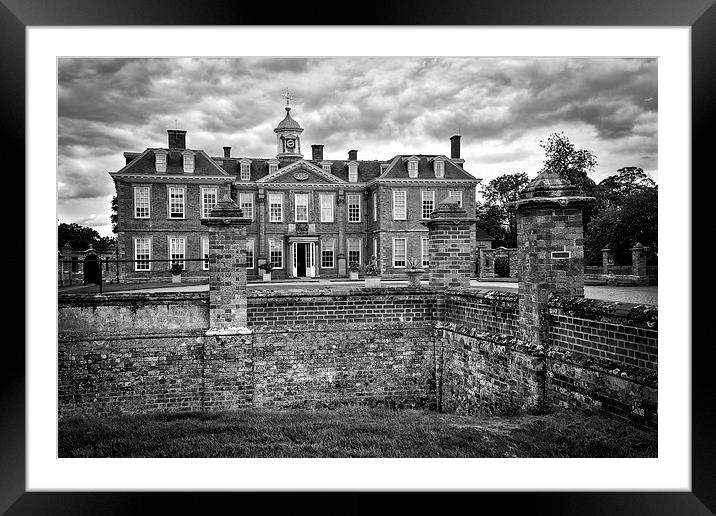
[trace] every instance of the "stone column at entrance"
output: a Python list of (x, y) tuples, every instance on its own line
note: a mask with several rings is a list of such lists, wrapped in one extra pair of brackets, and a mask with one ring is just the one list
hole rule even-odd
[(601, 249), (602, 255), (602, 273), (605, 275), (611, 274), (613, 267), (615, 263), (615, 251), (608, 247)]
[(447, 198), (438, 205), (437, 209), (432, 212), (430, 220), (423, 223), (428, 228), (429, 246), (429, 286), (434, 287), (469, 287), (474, 267), (475, 233), (473, 229), (476, 221), (474, 217), (469, 217), (466, 210), (458, 205), (457, 199)]
[(632, 275), (637, 276), (637, 282), (641, 284), (647, 283), (648, 279), (646, 264), (646, 253), (650, 248), (643, 246), (640, 242), (630, 249), (632, 256)]
[(516, 210), (519, 271), (519, 325), (521, 338), (526, 344), (548, 345), (546, 312), (548, 300), (551, 295), (584, 297), (584, 264), (582, 211), (585, 204), (592, 202), (594, 198), (581, 195), (577, 188), (561, 178), (556, 172), (544, 171), (520, 193), (520, 199), (512, 203), (511, 208)]
[(226, 195), (211, 211), (208, 218), (201, 219), (201, 224), (209, 228), (209, 258), (210, 330), (229, 330), (247, 327), (246, 258), (246, 228), (252, 221), (243, 217), (243, 211)]

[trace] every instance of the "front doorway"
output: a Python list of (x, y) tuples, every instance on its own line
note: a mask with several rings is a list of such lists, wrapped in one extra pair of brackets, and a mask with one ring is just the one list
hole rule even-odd
[(293, 262), (293, 276), (299, 278), (312, 278), (316, 276), (315, 253), (316, 244), (313, 242), (291, 242)]

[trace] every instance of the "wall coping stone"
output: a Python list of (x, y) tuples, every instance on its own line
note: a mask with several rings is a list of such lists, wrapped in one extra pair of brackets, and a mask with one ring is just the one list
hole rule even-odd
[(133, 331), (123, 331), (120, 333), (114, 331), (110, 332), (62, 332), (58, 333), (58, 341), (64, 342), (83, 341), (114, 341), (144, 339), (154, 339), (182, 337), (203, 337), (207, 334), (205, 329), (187, 330), (178, 330), (174, 329), (172, 330), (148, 332), (139, 330)]
[(464, 287), (460, 288), (452, 287), (445, 289), (445, 296), (451, 296), (470, 297), (483, 300), (495, 304), (503, 303), (512, 304), (516, 304), (518, 301), (518, 293), (514, 292), (510, 292), (489, 290), (472, 287)]
[(496, 345), (503, 346), (514, 351), (533, 356), (545, 356), (544, 346), (538, 344), (528, 343), (517, 337), (478, 330), (476, 328), (454, 323), (437, 322), (435, 325), (436, 330), (441, 331), (447, 331), (489, 342)]
[(551, 296), (548, 302), (549, 313), (555, 315), (564, 315), (592, 320), (600, 322), (617, 322), (623, 324), (627, 320), (631, 325), (643, 327), (654, 330), (658, 330), (658, 307), (654, 305), (639, 304), (620, 302), (613, 302), (588, 298)]
[(658, 375), (657, 371), (650, 371), (639, 367), (589, 355), (560, 348), (553, 348), (548, 351), (546, 356), (549, 358), (576, 365), (608, 375), (629, 380), (645, 386), (656, 388), (658, 385)]
[(253, 334), (275, 334), (298, 333), (330, 332), (332, 333), (344, 331), (360, 331), (393, 330), (397, 331), (402, 330), (434, 330), (435, 326), (434, 322), (390, 322), (368, 323), (327, 323), (323, 322), (318, 324), (304, 324), (292, 326), (276, 326), (272, 324), (268, 325), (251, 327)]
[(339, 287), (330, 287), (318, 289), (276, 289), (266, 290), (260, 289), (249, 292), (248, 298), (296, 297), (304, 298), (307, 297), (338, 297), (361, 296), (392, 296), (399, 295), (403, 296), (422, 295), (437, 295), (441, 293), (442, 289), (427, 287), (385, 287), (373, 288), (357, 287), (353, 288)]
[(58, 295), (58, 305), (69, 306), (89, 306), (87, 307), (102, 305), (123, 304), (139, 302), (146, 303), (167, 303), (175, 301), (209, 300), (209, 292), (128, 292), (126, 293), (92, 294), (74, 294), (70, 293)]

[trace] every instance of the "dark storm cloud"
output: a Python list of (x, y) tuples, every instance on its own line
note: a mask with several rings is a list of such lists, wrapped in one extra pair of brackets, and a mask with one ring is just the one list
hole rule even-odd
[(275, 154), (274, 128), (284, 115), (282, 94), (287, 87), (294, 93), (292, 115), (304, 128), (303, 147), (309, 155), (312, 142), (324, 144), (327, 157), (343, 160), (348, 149), (359, 148), (362, 159), (386, 159), (398, 153), (449, 153), (448, 137), (459, 132), (463, 137), (463, 154), (475, 167), (475, 174), (486, 179), (509, 169), (535, 173), (544, 159), (538, 142), (563, 129), (578, 147), (594, 150), (600, 159), (597, 175), (606, 176), (621, 166), (642, 166), (656, 172), (657, 68), (656, 59), (472, 58), (350, 58), (252, 58), (60, 59), (58, 65), (58, 106), (59, 120), (58, 193), (62, 199), (98, 199), (96, 213), (102, 213), (113, 186), (107, 172), (124, 166), (122, 152), (166, 145), (166, 128), (187, 128), (187, 145), (221, 156), (221, 146), (230, 145), (234, 155), (265, 157)]

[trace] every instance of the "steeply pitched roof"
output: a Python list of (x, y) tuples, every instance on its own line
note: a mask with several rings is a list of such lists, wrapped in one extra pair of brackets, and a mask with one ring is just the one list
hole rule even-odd
[[(239, 177), (240, 173), (240, 160), (247, 159), (251, 161), (250, 169), (251, 171), (250, 181), (256, 181), (267, 176), (269, 168), (268, 163), (269, 159), (265, 158), (232, 158), (212, 157), (227, 173)], [(379, 176), (381, 170), (380, 163), (387, 164), (387, 161), (358, 161), (359, 165), (358, 170), (358, 182), (366, 182)], [(331, 174), (348, 183), (348, 160), (313, 160), (303, 159), (303, 161), (310, 163), (321, 169), (321, 161), (328, 161), (332, 163), (331, 168)], [(296, 162), (298, 160), (292, 159), (279, 159), (279, 170)]]
[(182, 150), (169, 149), (163, 149), (167, 154), (167, 165), (165, 173), (157, 173), (155, 167), (155, 155), (154, 151), (159, 149), (149, 148), (137, 156), (124, 167), (113, 174), (117, 176), (142, 174), (151, 175), (219, 176), (224, 175), (230, 175), (202, 150), (193, 150), (195, 158), (194, 172), (190, 174), (185, 174), (183, 170)]
[[(418, 157), (418, 179), (435, 179), (435, 175), (432, 160), (439, 156), (433, 155), (400, 155), (386, 171), (382, 178), (387, 179), (409, 179), (408, 168), (406, 158), (413, 156)], [(453, 163), (446, 157), (442, 156), (444, 160), (444, 179), (465, 180), (469, 180), (480, 181), (460, 167)]]
[[(358, 183), (364, 183), (380, 177), (388, 179), (408, 179), (407, 164), (401, 159), (410, 155), (401, 155), (387, 160), (355, 160), (358, 164)], [(240, 175), (239, 160), (246, 159), (251, 160), (251, 181), (256, 181), (268, 176), (268, 158), (212, 157), (226, 172), (236, 177)], [(351, 160), (333, 160), (329, 159), (319, 160), (302, 159), (321, 168), (321, 161), (331, 162), (331, 174), (344, 181), (349, 182), (348, 164)], [(466, 180), (478, 182), (479, 180), (445, 157), (445, 179)], [(427, 179), (435, 179), (432, 163), (427, 161), (436, 155), (419, 155), (418, 178)], [(295, 159), (279, 159), (279, 170), (295, 162)], [(384, 168), (385, 173), (381, 177), (381, 165), (389, 165), (393, 163), (392, 167)]]

